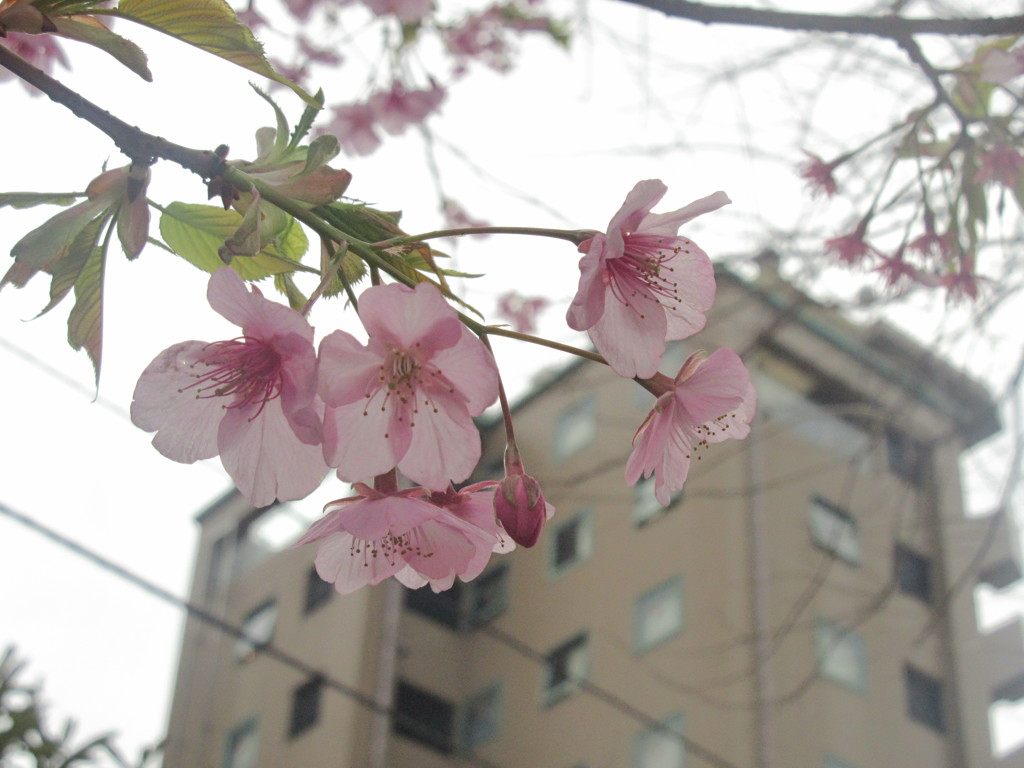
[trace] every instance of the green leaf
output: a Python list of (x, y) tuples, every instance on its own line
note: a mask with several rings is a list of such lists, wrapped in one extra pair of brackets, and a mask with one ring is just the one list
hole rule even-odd
[(202, 49), (244, 68), (287, 86), (308, 103), (315, 104), (315, 99), (296, 83), (276, 72), (266, 59), (262, 47), (249, 28), (240, 22), (231, 6), (223, 0), (121, 0), (117, 8), (106, 12), (145, 25)]
[(114, 33), (101, 24), (84, 22), (73, 18), (55, 17), (52, 21), (59, 35), (94, 46), (107, 53), (148, 82), (152, 81), (152, 75), (148, 67), (147, 57), (140, 47), (129, 40)]
[(307, 134), (311, 128), (318, 114), (323, 108), (325, 98), (323, 90), (321, 89), (313, 96), (317, 104), (307, 104), (295, 128), (290, 140), (288, 147), (289, 150), (296, 148), (300, 142)]
[[(225, 265), (219, 255), (219, 249), (242, 225), (242, 216), (236, 211), (213, 206), (174, 202), (167, 206), (162, 213), (159, 226), (162, 238), (172, 250), (200, 269), (212, 273)], [(258, 280), (270, 275), (293, 271), (288, 261), (297, 262), (308, 246), (305, 234), (293, 221), (292, 225), (284, 228), (272, 244), (268, 245), (256, 256), (233, 259), (232, 266), (244, 280)]]
[(0, 208), (7, 206), (16, 209), (25, 209), (39, 205), (48, 204), (67, 206), (73, 204), (78, 197), (82, 197), (85, 193), (34, 193), (15, 192), (11, 193), (0, 193)]
[(75, 304), (68, 317), (68, 342), (74, 350), (84, 349), (92, 361), (95, 372), (97, 385), (100, 377), (102, 346), (102, 303), (103, 275), (105, 263), (105, 247), (96, 247), (92, 252), (74, 286)]

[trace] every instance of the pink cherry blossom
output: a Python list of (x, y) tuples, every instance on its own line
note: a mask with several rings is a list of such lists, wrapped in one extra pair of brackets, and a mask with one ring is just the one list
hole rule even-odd
[(326, 337), (320, 345), (320, 395), (328, 406), (325, 417), (324, 454), (343, 480), (361, 481), (397, 468), (414, 482), (439, 491), (468, 477), (480, 457), (480, 436), (472, 420), (497, 398), (497, 371), (493, 356), (461, 322), (434, 285), (422, 282), (414, 289), (398, 284), (369, 287), (358, 300), (359, 315), (370, 337), (365, 347), (349, 334), (338, 330)]
[(1024, 73), (1024, 45), (1019, 45), (1009, 50), (998, 48), (991, 49), (983, 57), (980, 75), (983, 80), (998, 84), (1004, 84)]
[(873, 250), (864, 240), (864, 230), (859, 226), (856, 231), (830, 239), (825, 242), (825, 251), (834, 253), (841, 263), (847, 266), (854, 266), (860, 263), (864, 256)]
[(522, 333), (531, 334), (536, 331), (537, 315), (548, 306), (550, 300), (544, 297), (527, 297), (515, 291), (511, 291), (499, 296), (496, 310), (499, 315), (510, 321), (514, 330)]
[(833, 176), (834, 164), (825, 162), (819, 155), (804, 151), (808, 159), (806, 163), (800, 168), (800, 174), (807, 182), (813, 197), (823, 194), (827, 197), (832, 197), (837, 193), (838, 188)]
[[(367, 584), (376, 584), (393, 575), (407, 587), (418, 588), (429, 582), (435, 592), (451, 587), (457, 575), (468, 582), (482, 571), (495, 547), (495, 538), (487, 531), (454, 513), (445, 506), (423, 498), (428, 492), (421, 487), (388, 493), (380, 492), (358, 482), (354, 487), (358, 495), (333, 502), (326, 507), (327, 514), (312, 525), (295, 546), (318, 542), (314, 563), (321, 578), (334, 584), (337, 591), (347, 594)], [(468, 498), (459, 502), (472, 506), (478, 505), (478, 500)]]
[(446, 94), (445, 90), (432, 81), (429, 89), (408, 90), (401, 81), (395, 80), (389, 90), (376, 92), (368, 99), (368, 105), (379, 125), (391, 135), (401, 134), (408, 126), (421, 123), (431, 114), (438, 109)]
[[(466, 228), (485, 227), (489, 225), (487, 221), (473, 217), (456, 201), (451, 199), (443, 199), (442, 212), (444, 216), (446, 228)], [(471, 236), (482, 239), (489, 237), (488, 233), (479, 233)]]
[[(16, 31), (9, 29), (4, 37), (0, 37), (0, 45), (5, 46), (31, 64), (47, 73), (52, 73), (55, 64), (59, 63), (66, 69), (70, 67), (64, 52), (56, 38), (50, 34), (30, 34)], [(20, 79), (19, 80), (32, 96), (37, 96), (41, 94), (39, 90)], [(0, 83), (15, 76), (5, 68), (0, 68)]]
[[(494, 481), (484, 481), (470, 485), (456, 491), (451, 485), (447, 491), (430, 493), (428, 501), (460, 519), (475, 526), (478, 532), (472, 537), (477, 546), (476, 552), (463, 572), (456, 574), (464, 581), (469, 581), (479, 575), (489, 562), (492, 553), (507, 553), (515, 549), (515, 544), (496, 517), (494, 507), (494, 491), (498, 484)], [(429, 579), (413, 571), (412, 566), (406, 566), (403, 572), (395, 575), (406, 586), (413, 588), (429, 583), (434, 592), (438, 592), (450, 588), (454, 582), (455, 572), (443, 579)]]
[(886, 288), (895, 292), (901, 292), (908, 284), (920, 281), (918, 269), (904, 260), (902, 249), (892, 256), (878, 253), (881, 263), (873, 270), (883, 277)]
[(209, 281), (208, 299), (213, 309), (243, 329), (240, 337), (220, 342), (185, 341), (163, 350), (144, 371), (136, 387), (130, 414), (135, 425), (156, 434), (152, 444), (166, 457), (185, 463), (220, 455), (223, 465), (242, 493), (255, 506), (304, 497), (318, 486), (328, 470), (320, 447), (322, 428), (316, 393), (317, 366), (312, 329), (300, 313), (264, 298), (254, 287), (251, 293), (234, 270), (222, 267)]
[(403, 22), (411, 24), (419, 21), (429, 14), (433, 8), (433, 0), (363, 0), (367, 7), (377, 16), (393, 15)]
[(742, 439), (747, 436), (756, 405), (756, 395), (748, 372), (736, 352), (721, 348), (706, 359), (702, 353), (691, 355), (685, 362), (674, 380), (660, 374), (647, 382), (648, 386), (659, 395), (654, 407), (639, 428), (634, 438), (634, 448), (627, 462), (626, 481), (632, 486), (642, 477), (655, 476), (655, 496), (662, 505), (669, 506), (672, 495), (683, 488), (692, 458), (706, 445), (732, 438)]
[(723, 191), (695, 201), (673, 213), (651, 214), (651, 209), (668, 190), (660, 180), (639, 181), (610, 222), (607, 234), (597, 233), (578, 247), (585, 254), (578, 264), (581, 272), (578, 291), (566, 315), (570, 328), (588, 331), (597, 349), (620, 376), (648, 378), (656, 373), (667, 340), (683, 339), (699, 331), (705, 324), (704, 314), (713, 304), (715, 292), (714, 269), (706, 253), (690, 240), (676, 235), (681, 224), (731, 202)]
[(323, 132), (335, 135), (344, 149), (351, 154), (364, 155), (372, 153), (382, 142), (377, 132), (376, 115), (369, 105), (364, 103), (354, 103), (334, 107), (332, 120), (323, 128)]
[(992, 148), (982, 154), (980, 167), (973, 177), (972, 182), (978, 184), (988, 181), (995, 181), (1011, 189), (1015, 188), (1024, 170), (1024, 156), (1016, 148), (1005, 142), (999, 141), (994, 144)]

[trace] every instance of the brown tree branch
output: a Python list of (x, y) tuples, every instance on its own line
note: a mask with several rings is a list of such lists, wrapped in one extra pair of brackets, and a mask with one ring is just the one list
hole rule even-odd
[(816, 14), (758, 9), (740, 6), (722, 6), (684, 0), (621, 0), (625, 2), (660, 11), (669, 16), (710, 24), (730, 24), (796, 31), (810, 31), (874, 36), (892, 39), (904, 38), (917, 34), (933, 34), (951, 36), (1013, 35), (1024, 33), (1024, 16), (972, 18), (913, 18), (894, 15), (872, 16)]
[(121, 151), (135, 163), (150, 165), (157, 159), (164, 159), (173, 162), (205, 179), (209, 179), (223, 171), (224, 160), (213, 152), (188, 148), (148, 133), (119, 119), (24, 60), (4, 46), (0, 46), (0, 65), (46, 94), (53, 101), (66, 107), (73, 113), (110, 137)]

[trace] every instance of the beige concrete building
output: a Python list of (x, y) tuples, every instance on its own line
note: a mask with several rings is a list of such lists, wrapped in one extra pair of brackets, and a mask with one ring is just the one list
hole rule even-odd
[[(670, 351), (672, 373), (689, 350), (729, 346), (742, 354), (755, 375), (760, 409), (750, 439), (714, 445), (695, 462), (685, 491), (668, 510), (655, 504), (651, 485), (627, 488), (621, 476), (633, 433), (651, 405), (651, 395), (597, 365), (573, 365), (551, 376), (515, 409), (523, 458), (558, 510), (536, 547), (495, 558), (482, 577), (438, 595), (389, 583), (341, 597), (312, 572), (312, 548), (285, 550), (310, 517), (300, 503), (253, 511), (233, 494), (204, 512), (191, 601), (208, 616), (191, 615), (186, 625), (164, 768), (700, 768), (988, 768), (1024, 766), (1024, 749), (993, 756), (990, 712), (1024, 698), (1024, 642), (1016, 621), (984, 634), (978, 629), (974, 594), (979, 583), (1001, 590), (1021, 578), (1013, 533), (999, 516), (969, 520), (963, 513), (958, 462), (961, 452), (999, 429), (994, 405), (983, 390), (889, 327), (857, 327), (783, 283), (768, 269), (756, 283), (722, 271), (718, 299), (706, 331)], [(500, 467), (502, 434), (488, 436), (482, 467)], [(210, 615), (246, 630), (242, 640), (209, 621)]]

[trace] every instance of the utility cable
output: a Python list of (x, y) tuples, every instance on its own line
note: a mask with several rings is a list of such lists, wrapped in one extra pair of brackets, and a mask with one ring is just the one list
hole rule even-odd
[[(223, 633), (239, 639), (249, 639), (242, 627), (231, 623), (190, 601), (176, 595), (28, 516), (0, 502), (0, 513), (135, 586), (166, 603), (185, 610), (189, 615)], [(703, 760), (716, 768), (739, 768), (734, 764), (658, 719), (642, 711), (611, 691), (590, 681), (582, 680), (577, 682), (581, 691), (598, 699), (650, 730), (679, 740), (693, 757)], [(258, 647), (260, 652), (291, 668), (321, 680), (324, 685), (352, 699), (359, 705), (420, 731), (424, 728), (422, 723), (378, 702), (351, 686), (332, 677), (319, 668), (269, 642)], [(478, 630), (540, 666), (547, 666), (547, 657), (509, 633), (489, 625)], [(456, 749), (458, 757), (482, 768), (501, 768), (497, 764), (478, 755)]]

